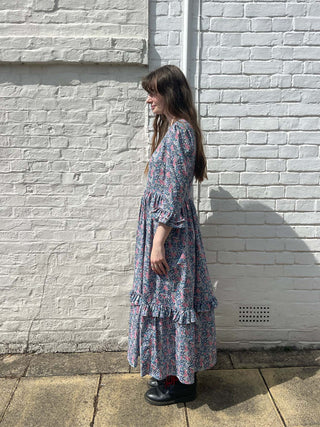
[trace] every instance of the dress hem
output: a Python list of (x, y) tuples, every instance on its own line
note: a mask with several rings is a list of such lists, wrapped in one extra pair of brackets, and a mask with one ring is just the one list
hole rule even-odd
[[(161, 378), (157, 378), (157, 374), (151, 371), (152, 372), (145, 372), (140, 370), (140, 376), (143, 377), (147, 375), (149, 375), (159, 381), (169, 376), (176, 376), (179, 380), (179, 381), (183, 383), (183, 381), (181, 381), (182, 377), (178, 375), (177, 370), (173, 373), (166, 374), (165, 377)], [(195, 368), (193, 374), (197, 372), (208, 370), (212, 369), (217, 363), (217, 356), (215, 352), (214, 359), (214, 363), (209, 363), (207, 367), (202, 366), (199, 368)], [(129, 365), (134, 368), (136, 368), (138, 364), (137, 360), (135, 365), (132, 365), (128, 359), (128, 361)], [(190, 383), (185, 383), (188, 384), (192, 384)]]

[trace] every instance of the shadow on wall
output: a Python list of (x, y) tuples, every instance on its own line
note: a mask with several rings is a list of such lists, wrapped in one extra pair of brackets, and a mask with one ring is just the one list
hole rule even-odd
[[(216, 314), (217, 322), (217, 340), (220, 348), (242, 348), (288, 346), (319, 348), (319, 334), (320, 315), (318, 310), (320, 282), (320, 271), (318, 261), (298, 234), (293, 227), (284, 222), (283, 217), (261, 202), (250, 200), (236, 201), (229, 192), (219, 186), (219, 189), (210, 191), (211, 213), (202, 226), (205, 248), (211, 277), (219, 280), (216, 293), (219, 304)], [(262, 321), (252, 316), (252, 312), (265, 312), (270, 316)], [(311, 227), (309, 227), (310, 237), (314, 235)], [(244, 318), (246, 310), (251, 317)]]

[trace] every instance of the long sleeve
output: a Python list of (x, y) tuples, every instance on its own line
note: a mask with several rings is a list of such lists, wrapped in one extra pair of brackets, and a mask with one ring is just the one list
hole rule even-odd
[(192, 127), (188, 123), (184, 124), (177, 122), (171, 127), (169, 135), (165, 142), (165, 167), (163, 187), (163, 197), (159, 200), (159, 204), (152, 212), (152, 217), (159, 222), (175, 228), (181, 228), (185, 227), (185, 219), (183, 211), (183, 204), (189, 193), (194, 171), (195, 153), (196, 148), (195, 135)]

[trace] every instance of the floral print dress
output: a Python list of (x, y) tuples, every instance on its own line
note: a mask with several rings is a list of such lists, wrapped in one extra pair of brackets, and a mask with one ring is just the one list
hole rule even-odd
[[(196, 140), (193, 128), (186, 120), (180, 119), (171, 126), (150, 159), (147, 184), (141, 200), (136, 237), (136, 242), (133, 287), (130, 293), (130, 306), (128, 348), (127, 358), (130, 365), (135, 368), (140, 355), (140, 376), (148, 374), (159, 380), (174, 374), (182, 383), (189, 384), (194, 383), (194, 372), (207, 369), (216, 364), (216, 338), (214, 310), (218, 303), (214, 295), (214, 289), (209, 276), (197, 213), (191, 195), (196, 153)], [(154, 235), (159, 222), (168, 225), (172, 228), (164, 244), (166, 260), (169, 266), (168, 274), (158, 274), (151, 269), (150, 258)]]

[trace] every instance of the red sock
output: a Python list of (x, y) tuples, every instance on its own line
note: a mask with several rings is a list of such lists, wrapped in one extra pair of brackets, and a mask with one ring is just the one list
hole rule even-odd
[(177, 377), (178, 376), (171, 375), (167, 377), (165, 383), (167, 385), (172, 385), (179, 381)]

